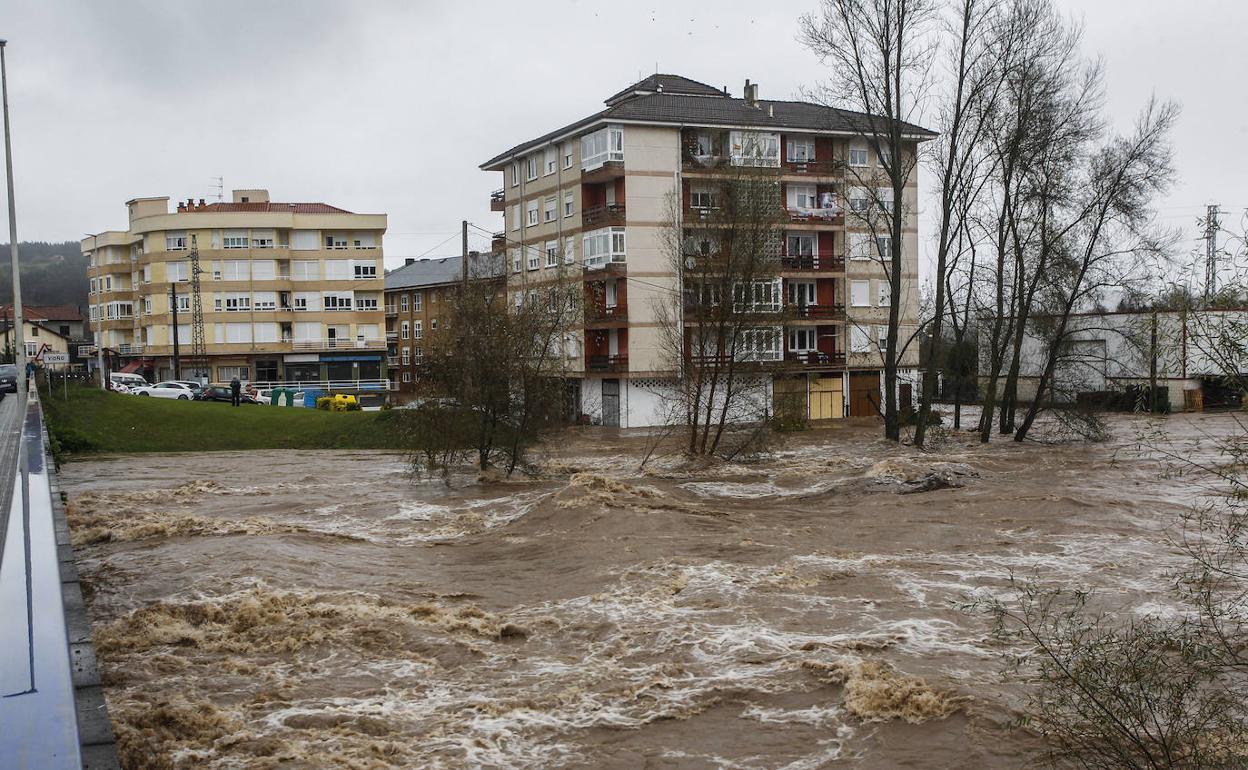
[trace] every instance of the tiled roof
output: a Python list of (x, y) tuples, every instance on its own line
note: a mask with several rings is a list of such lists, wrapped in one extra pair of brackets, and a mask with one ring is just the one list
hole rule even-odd
[(210, 213), (231, 212), (271, 213), (326, 214), (350, 214), (351, 212), (328, 204), (316, 202), (289, 203), (275, 202), (250, 202), (246, 203), (220, 202), (186, 209), (186, 213), (196, 213), (205, 212)]
[[(41, 321), (45, 320), (60, 321), (82, 321), (83, 317), (79, 309), (72, 305), (37, 306), (33, 305), (23, 305), (23, 315), (27, 320)], [(13, 314), (13, 308), (11, 304), (2, 304), (0, 308), (0, 318), (11, 318)]]
[[(751, 106), (743, 99), (730, 98), (714, 88), (677, 76), (657, 75), (650, 78), (675, 78), (707, 90), (699, 95), (692, 86), (683, 92), (675, 92), (665, 86), (663, 90), (633, 95), (648, 81), (642, 81), (611, 97), (607, 109), (537, 138), (513, 147), (482, 164), (480, 168), (489, 169), (512, 157), (544, 144), (555, 138), (613, 120), (649, 123), (680, 124), (695, 126), (739, 126), (764, 130), (795, 130), (862, 134), (874, 119), (865, 114), (806, 102), (759, 100), (756, 106)], [(907, 134), (920, 138), (934, 137), (936, 133), (911, 123), (902, 123)]]
[[(461, 280), (461, 270), (462, 256), (418, 260), (387, 272), (384, 277), (384, 289), (391, 290), (426, 287), (453, 283)], [(503, 276), (502, 256), (498, 254), (470, 254), (470, 276), (475, 277)]]
[(641, 93), (665, 93), (720, 97), (728, 97), (727, 93), (707, 84), (677, 75), (656, 73), (624, 89), (605, 100), (606, 105), (612, 105), (631, 95)]

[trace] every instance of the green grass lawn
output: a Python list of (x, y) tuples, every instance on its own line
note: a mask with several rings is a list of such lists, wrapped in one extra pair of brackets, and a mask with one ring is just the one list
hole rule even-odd
[(180, 401), (118, 394), (81, 386), (70, 386), (68, 402), (57, 388), (51, 397), (41, 394), (49, 430), (61, 454), (116, 452), (167, 452), (287, 448), (294, 449), (400, 449), (399, 426), (396, 412), (326, 412), (306, 408), (245, 405), (236, 408), (227, 403)]

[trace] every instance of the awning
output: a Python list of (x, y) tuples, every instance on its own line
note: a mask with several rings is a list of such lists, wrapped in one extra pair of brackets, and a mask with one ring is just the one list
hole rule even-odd
[(125, 364), (120, 370), (116, 370), (120, 373), (134, 373), (143, 367), (143, 361), (140, 359), (133, 359)]

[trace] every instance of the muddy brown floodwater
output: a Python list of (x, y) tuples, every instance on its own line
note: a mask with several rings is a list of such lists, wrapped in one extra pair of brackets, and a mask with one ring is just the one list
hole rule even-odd
[[(985, 620), (957, 607), (976, 591), (1007, 592), (1011, 572), (1052, 584), (1090, 584), (1123, 609), (1144, 612), (1166, 605), (1170, 571), (1180, 562), (1165, 532), (1199, 492), (1133, 443), (1147, 420), (1119, 418), (1110, 442), (1096, 445), (980, 445), (960, 436), (930, 456), (884, 444), (873, 428), (851, 425), (799, 434), (765, 462), (690, 471), (667, 459), (637, 473), (643, 439), (596, 430), (568, 434), (549, 458), (541, 480), (494, 483), (413, 481), (395, 453), (275, 451), (115, 457), (67, 464), (62, 478), (112, 716), (128, 768), (692, 768), (813, 770), (826, 767), (1007, 768), (1026, 766), (1035, 739), (1009, 728), (1021, 698), (1018, 686), (1002, 681)], [(1232, 428), (1228, 415), (1179, 415), (1164, 423), (1183, 452), (1210, 452), (1211, 437)]]

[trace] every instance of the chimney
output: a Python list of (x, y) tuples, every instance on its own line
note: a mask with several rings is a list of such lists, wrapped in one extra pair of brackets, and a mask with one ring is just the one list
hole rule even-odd
[(184, 213), (188, 210), (183, 202), (179, 202), (177, 206), (177, 213)]
[(194, 198), (188, 198), (186, 205), (188, 210), (194, 210)]
[(769, 118), (774, 118), (774, 105), (769, 104), (767, 109)]
[(414, 264), (416, 262), (416, 258), (406, 258), (405, 261), (405, 266)]
[(749, 107), (758, 108), (757, 89), (757, 84), (752, 84), (750, 80), (746, 78), (743, 96), (744, 100)]
[(200, 198), (202, 199), (199, 199), (198, 206), (200, 207), (204, 207), (205, 205), (205, 199)]

